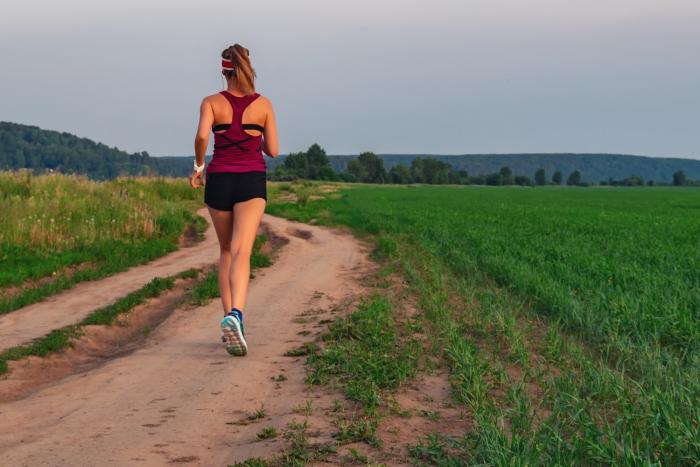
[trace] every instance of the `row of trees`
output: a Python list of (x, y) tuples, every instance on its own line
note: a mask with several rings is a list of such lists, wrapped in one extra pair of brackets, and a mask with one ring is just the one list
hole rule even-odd
[[(565, 182), (562, 171), (555, 171), (548, 179), (545, 169), (541, 168), (536, 171), (533, 179), (525, 175), (514, 175), (510, 167), (504, 166), (498, 172), (482, 175), (470, 176), (467, 171), (454, 169), (450, 164), (431, 157), (417, 157), (412, 160), (410, 166), (405, 164), (397, 164), (386, 170), (382, 159), (372, 152), (363, 152), (355, 159), (349, 161), (345, 171), (338, 173), (332, 167), (324, 149), (315, 143), (307, 151), (289, 154), (281, 165), (270, 174), (270, 178), (274, 180), (308, 179), (317, 180), (338, 180), (350, 182), (406, 184), (414, 183), (437, 184), (467, 184), (501, 186), (506, 185), (535, 186), (561, 185)], [(641, 186), (645, 184), (642, 177), (634, 176), (621, 180), (613, 180), (601, 181), (600, 185), (625, 186)], [(592, 184), (583, 181), (581, 171), (575, 170), (568, 175), (565, 183), (570, 186), (588, 186)], [(674, 174), (674, 186), (692, 185), (697, 182), (688, 181), (681, 170)], [(654, 181), (648, 181), (647, 185), (654, 185)]]
[[(338, 173), (334, 171), (324, 150), (318, 144), (314, 144), (307, 151), (289, 154), (281, 165), (271, 173), (270, 178), (276, 180), (288, 180), (297, 178), (317, 180), (340, 180), (350, 182), (407, 184), (412, 183), (439, 184), (517, 185), (530, 186), (552, 184), (560, 185), (563, 181), (563, 174), (557, 170), (550, 181), (547, 180), (544, 169), (538, 169), (534, 180), (527, 176), (513, 174), (509, 167), (504, 167), (498, 172), (484, 175), (470, 176), (466, 170), (456, 170), (449, 164), (431, 157), (417, 157), (412, 160), (410, 166), (403, 164), (394, 165), (390, 170), (386, 170), (382, 159), (372, 152), (365, 152), (349, 162), (345, 171)], [(567, 182), (570, 185), (581, 185), (581, 175), (578, 170), (569, 175)]]
[[(600, 185), (621, 186), (641, 186), (646, 185), (642, 176), (632, 176), (621, 180), (617, 180), (610, 178), (606, 181), (606, 180), (600, 182)], [(673, 174), (673, 186), (700, 186), (700, 180), (689, 180), (683, 171), (679, 170)], [(647, 186), (652, 186), (656, 185), (655, 180), (648, 180), (646, 183)]]

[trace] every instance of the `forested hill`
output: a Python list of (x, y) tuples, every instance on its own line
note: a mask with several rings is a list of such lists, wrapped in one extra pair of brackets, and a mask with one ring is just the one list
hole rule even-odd
[(179, 164), (148, 156), (148, 152), (128, 153), (116, 148), (68, 133), (42, 129), (38, 127), (8, 122), (0, 122), (0, 170), (26, 168), (38, 170), (54, 170), (59, 172), (85, 174), (94, 179), (108, 179), (123, 175), (187, 175), (192, 164), (191, 157), (186, 165), (184, 158)]
[[(452, 165), (455, 170), (467, 170), (470, 176), (483, 175), (500, 171), (501, 167), (508, 166), (514, 174), (526, 175), (532, 177), (539, 168), (544, 168), (548, 176), (559, 170), (565, 175), (577, 170), (581, 172), (583, 181), (595, 183), (611, 178), (622, 179), (632, 176), (639, 176), (646, 180), (653, 180), (659, 182), (671, 182), (675, 171), (682, 170), (689, 179), (700, 179), (700, 160), (652, 157), (612, 154), (483, 154), (461, 155), (427, 155)], [(380, 156), (387, 170), (400, 163), (410, 166), (412, 160), (416, 157), (426, 157), (426, 155), (405, 155), (383, 154)], [(357, 156), (328, 156), (335, 171), (344, 171), (348, 162)]]
[[(51, 169), (66, 173), (82, 173), (96, 179), (107, 179), (122, 175), (153, 175), (188, 176), (192, 168), (192, 156), (178, 157), (150, 157), (147, 152), (128, 153), (118, 149), (64, 132), (45, 130), (39, 127), (0, 121), (0, 170), (26, 168), (41, 170)], [(400, 163), (410, 166), (412, 160), (417, 157), (432, 157), (450, 164), (456, 170), (467, 170), (470, 176), (482, 175), (498, 172), (502, 166), (508, 166), (514, 174), (532, 177), (539, 168), (544, 168), (548, 176), (559, 170), (566, 175), (576, 170), (581, 172), (582, 180), (595, 183), (611, 178), (622, 179), (632, 176), (638, 176), (658, 182), (671, 182), (674, 172), (682, 170), (689, 179), (700, 180), (700, 161), (676, 158), (664, 158), (609, 154), (485, 154), (463, 155), (403, 155), (385, 154), (380, 156), (387, 170)], [(358, 156), (330, 155), (329, 160), (335, 172), (345, 171), (348, 162)], [(283, 162), (285, 157), (281, 156), (275, 159), (266, 157), (270, 171)]]

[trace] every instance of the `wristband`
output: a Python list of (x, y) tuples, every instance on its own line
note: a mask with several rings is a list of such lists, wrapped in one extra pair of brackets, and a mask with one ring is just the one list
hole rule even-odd
[(195, 158), (194, 165), (194, 171), (195, 171), (199, 174), (201, 174), (203, 172), (205, 165), (204, 163), (200, 166), (197, 165), (196, 159)]

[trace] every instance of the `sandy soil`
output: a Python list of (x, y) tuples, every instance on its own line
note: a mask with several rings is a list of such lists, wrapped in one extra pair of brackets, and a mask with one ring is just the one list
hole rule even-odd
[[(96, 309), (106, 306), (129, 293), (139, 289), (156, 277), (166, 277), (191, 268), (200, 268), (217, 262), (218, 243), (214, 229), (210, 226), (206, 231), (203, 240), (191, 246), (179, 249), (144, 265), (133, 267), (128, 270), (100, 280), (81, 283), (70, 289), (55, 295), (46, 300), (0, 316), (0, 351), (25, 343), (47, 334), (52, 330), (76, 323)], [(205, 207), (197, 213), (209, 221), (209, 215)]]
[[(245, 315), (249, 346), (248, 357), (228, 357), (219, 339), (218, 323), (222, 314), (218, 300), (200, 308), (176, 310), (144, 340), (139, 348), (90, 370), (61, 379), (19, 400), (0, 404), (0, 449), (3, 465), (21, 466), (26, 465), (145, 465), (152, 466), (180, 463), (191, 465), (224, 465), (255, 456), (275, 455), (282, 445), (283, 440), (257, 441), (256, 434), (263, 426), (274, 426), (280, 431), (310, 399), (313, 407), (323, 408), (331, 402), (310, 394), (304, 384), (304, 370), (301, 360), (283, 356), (285, 352), (311, 339), (299, 333), (314, 332), (324, 319), (345, 310), (342, 304), (364, 292), (359, 281), (375, 268), (367, 258), (367, 249), (352, 236), (342, 231), (295, 223), (266, 215), (263, 220), (273, 232), (290, 238), (270, 268), (261, 269), (251, 283)], [(115, 298), (127, 294), (122, 281), (117, 280), (97, 294), (89, 288), (96, 283), (82, 285), (85, 293), (104, 302), (106, 292)], [(216, 258), (217, 246), (209, 238), (194, 248), (202, 248), (202, 261)], [(77, 320), (55, 301), (45, 306), (47, 314), (57, 307), (56, 316), (69, 315), (61, 322), (73, 322)], [(146, 281), (154, 276), (170, 274), (151, 265), (138, 274)], [(247, 422), (245, 417), (263, 405), (266, 417), (254, 422)]]

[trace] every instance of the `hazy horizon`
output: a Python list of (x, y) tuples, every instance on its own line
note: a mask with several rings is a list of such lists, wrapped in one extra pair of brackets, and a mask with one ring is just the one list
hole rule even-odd
[(0, 119), (68, 132), (131, 152), (144, 150), (155, 156), (191, 155), (200, 99), (224, 88), (219, 68), (220, 49), (236, 41), (248, 47), (258, 75), (258, 91), (272, 99), (277, 114), (282, 153), (300, 151), (317, 142), (333, 155), (350, 155), (365, 151), (386, 154), (606, 153), (700, 159), (700, 140), (697, 129), (700, 118), (700, 27), (700, 1), (612, 0), (601, 5), (583, 1), (439, 0), (430, 3), (411, 0), (332, 2), (309, 0), (241, 5), (209, 0), (194, 5), (153, 0), (144, 4), (135, 0), (95, 2), (72, 0), (60, 3), (28, 0), (6, 6), (0, 19), (0, 59), (4, 65), (0, 80)]

